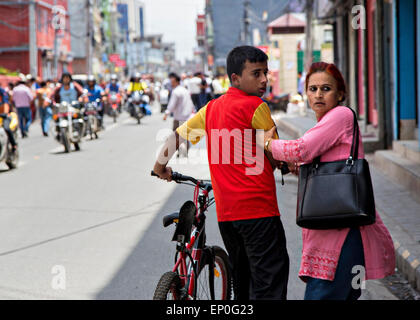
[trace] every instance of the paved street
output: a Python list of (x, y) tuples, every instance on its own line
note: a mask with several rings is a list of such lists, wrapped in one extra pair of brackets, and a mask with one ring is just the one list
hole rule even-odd
[[(164, 229), (161, 222), (163, 215), (177, 210), (183, 202), (192, 198), (194, 188), (165, 182), (149, 176), (163, 135), (172, 127), (172, 119), (163, 123), (161, 114), (155, 114), (143, 120), (140, 126), (124, 112), (115, 126), (107, 117), (106, 131), (101, 132), (98, 140), (82, 142), (81, 151), (68, 154), (62, 153), (63, 147), (51, 137), (43, 138), (38, 122), (31, 126), (29, 139), (20, 140), (21, 162), (17, 170), (7, 171), (5, 167), (0, 167), (0, 231), (2, 238), (0, 245), (0, 299), (151, 299), (156, 284), (161, 274), (171, 269), (175, 245), (171, 241), (173, 226)], [(278, 199), (288, 242), (288, 249), (291, 262), (288, 295), (288, 299), (303, 299), (304, 283), (297, 278), (301, 249), (301, 233), (294, 220), (295, 216), (297, 178), (292, 176), (285, 176), (285, 185), (281, 186), (280, 177), (276, 175)], [(172, 161), (173, 170), (200, 178), (209, 178), (204, 142), (192, 147), (188, 163), (182, 157), (178, 164)], [(364, 299), (390, 299), (394, 298), (378, 281), (369, 282), (363, 295)], [(207, 219), (207, 243), (223, 246), (217, 227), (214, 206)]]

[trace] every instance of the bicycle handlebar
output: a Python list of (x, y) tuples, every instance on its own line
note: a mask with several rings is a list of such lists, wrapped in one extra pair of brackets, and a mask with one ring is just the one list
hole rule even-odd
[[(207, 183), (200, 180), (198, 180), (190, 176), (183, 175), (180, 173), (176, 172), (172, 172), (172, 180), (173, 180), (177, 183), (179, 183), (183, 181), (188, 181), (192, 182), (196, 185), (198, 184), (200, 188), (205, 188), (210, 186), (211, 188), (211, 183)], [(151, 176), (154, 176), (159, 177), (159, 175), (157, 175), (152, 169), (151, 174)]]

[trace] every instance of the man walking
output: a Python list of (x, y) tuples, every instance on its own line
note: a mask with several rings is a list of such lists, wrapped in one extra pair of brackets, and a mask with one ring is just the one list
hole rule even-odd
[[(181, 80), (179, 76), (172, 72), (169, 76), (171, 82), (172, 90), (169, 102), (163, 120), (166, 120), (168, 116), (172, 113), (174, 119), (173, 124), (173, 128), (174, 132), (184, 121), (188, 120), (195, 108), (190, 95), (187, 89), (179, 84)], [(188, 154), (189, 144), (187, 144), (187, 152)]]
[(19, 83), (13, 90), (13, 100), (18, 113), (19, 125), (21, 132), (23, 138), (27, 137), (28, 133), (29, 127), (32, 121), (32, 116), (30, 107), (31, 103), (34, 98), (31, 89), (26, 85), (27, 81), (26, 78), (22, 77)]
[(187, 84), (190, 95), (194, 105), (197, 111), (200, 109), (200, 99), (201, 85), (202, 81), (200, 77), (201, 73), (197, 71), (192, 78), (188, 80)]

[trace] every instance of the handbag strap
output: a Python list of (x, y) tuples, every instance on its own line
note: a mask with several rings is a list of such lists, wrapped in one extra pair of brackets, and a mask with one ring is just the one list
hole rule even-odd
[[(359, 128), (357, 118), (355, 113), (354, 110), (349, 107), (348, 108), (353, 114), (354, 118), (353, 127), (353, 131), (352, 144), (351, 146), (349, 158), (346, 160), (351, 163), (358, 158), (359, 140)], [(313, 163), (315, 165), (320, 163), (320, 160), (321, 156), (317, 156), (319, 157), (314, 158)]]
[(355, 113), (354, 110), (349, 107), (347, 108), (352, 111), (354, 118), (353, 129), (353, 133), (352, 144), (351, 146), (349, 159), (349, 161), (351, 156), (353, 160), (356, 160), (358, 158), (359, 140), (359, 128), (357, 118)]

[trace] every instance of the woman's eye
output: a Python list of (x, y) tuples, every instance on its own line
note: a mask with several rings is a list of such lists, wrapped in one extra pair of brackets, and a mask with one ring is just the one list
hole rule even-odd
[(329, 87), (322, 87), (322, 91), (329, 91), (332, 89)]
[(308, 89), (312, 92), (314, 92), (318, 89), (315, 87), (311, 87)]

